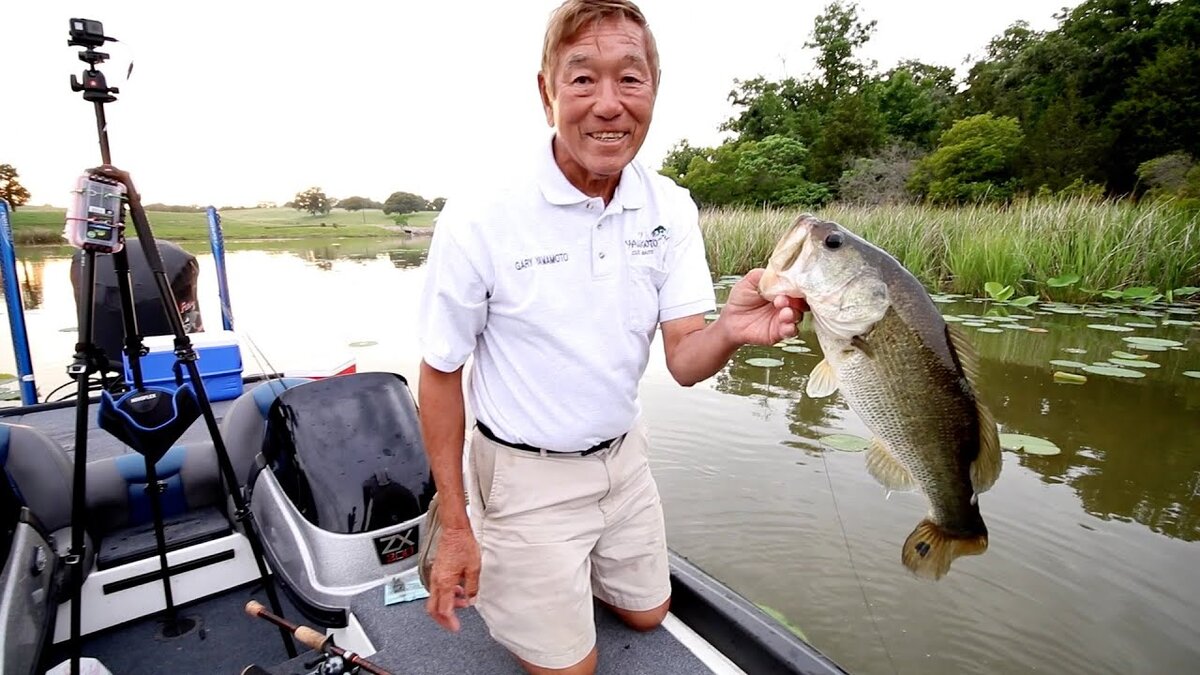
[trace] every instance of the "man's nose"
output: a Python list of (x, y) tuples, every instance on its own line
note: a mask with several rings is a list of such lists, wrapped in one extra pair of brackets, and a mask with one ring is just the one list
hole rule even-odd
[(593, 113), (604, 119), (612, 119), (620, 115), (623, 110), (623, 105), (620, 100), (619, 85), (616, 81), (605, 81), (598, 87), (596, 99), (593, 105)]

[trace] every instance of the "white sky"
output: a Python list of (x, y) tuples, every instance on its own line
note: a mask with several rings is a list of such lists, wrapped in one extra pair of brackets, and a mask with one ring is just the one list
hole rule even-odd
[[(100, 160), (92, 105), (70, 90), (69, 77), (86, 67), (67, 43), (69, 17), (102, 20), (106, 34), (121, 40), (105, 46), (112, 57), (101, 69), (121, 92), (106, 108), (114, 163), (131, 171), (145, 202), (224, 206), (289, 201), (299, 190), (320, 185), (332, 198), (358, 194), (381, 201), (397, 190), (444, 197), (504, 174), (506, 158), (525, 151), (547, 132), (535, 82), (546, 18), (559, 0), (388, 2), (299, 2), (210, 0), (197, 3), (116, 1), (10, 0), (3, 11), (0, 56), (4, 74), (0, 99), (0, 163), (14, 164), (34, 203), (63, 206), (74, 177)], [(640, 158), (655, 169), (677, 139), (708, 146), (722, 139), (717, 127), (734, 113), (727, 99), (735, 78), (805, 76), (812, 72), (812, 51), (802, 48), (826, 0), (739, 0), (724, 3), (677, 0), (644, 0), (640, 3), (658, 40), (664, 74), (655, 116)], [(886, 69), (905, 57), (958, 68), (1015, 20), (1026, 19), (1036, 29), (1054, 29), (1053, 15), (1071, 0), (953, 1), (899, 2), (860, 0), (860, 17), (878, 24), (862, 55)], [(128, 82), (123, 75), (131, 57), (136, 66)]]

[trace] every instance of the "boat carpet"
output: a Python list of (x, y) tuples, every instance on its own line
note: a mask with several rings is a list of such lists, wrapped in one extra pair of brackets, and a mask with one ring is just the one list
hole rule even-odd
[[(197, 627), (183, 636), (168, 639), (161, 635), (160, 617), (146, 618), (84, 638), (83, 656), (96, 658), (115, 675), (146, 675), (166, 673), (185, 675), (239, 674), (249, 665), (258, 665), (274, 675), (301, 675), (315, 670), (304, 665), (316, 659), (316, 654), (299, 645), (299, 656), (288, 659), (277, 629), (266, 620), (250, 618), (243, 609), (252, 598), (269, 607), (265, 592), (256, 584), (180, 607), (179, 615), (197, 620)], [(473, 609), (459, 611), (462, 628), (456, 635), (440, 628), (425, 612), (423, 600), (384, 606), (381, 590), (362, 594), (353, 600), (352, 608), (377, 651), (368, 657), (372, 662), (398, 675), (417, 672), (425, 675), (519, 674), (523, 672), (504, 648), (491, 639), (481, 618)], [(599, 674), (700, 674), (708, 669), (664, 627), (643, 634), (628, 629), (607, 610), (596, 609)], [(43, 667), (50, 668), (69, 657), (63, 643), (49, 651)], [(294, 623), (306, 623), (299, 612), (288, 602), (286, 594), (279, 593), (285, 616)]]

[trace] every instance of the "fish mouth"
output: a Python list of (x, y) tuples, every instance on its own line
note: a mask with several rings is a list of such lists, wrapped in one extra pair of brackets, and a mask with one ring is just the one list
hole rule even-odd
[(817, 220), (809, 214), (802, 214), (794, 223), (791, 228), (780, 241), (771, 255), (758, 285), (759, 294), (766, 300), (771, 301), (778, 295), (800, 298), (806, 298), (805, 293), (790, 279), (784, 275), (785, 271), (802, 267), (811, 253), (809, 242), (809, 235), (813, 225)]

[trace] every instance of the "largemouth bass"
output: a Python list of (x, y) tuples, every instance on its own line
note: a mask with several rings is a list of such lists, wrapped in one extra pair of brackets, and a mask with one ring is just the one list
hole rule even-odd
[(901, 553), (902, 564), (919, 577), (938, 579), (946, 574), (955, 558), (985, 553), (989, 534), (978, 505), (978, 495), (991, 487), (999, 476), (1002, 464), (996, 424), (975, 390), (978, 356), (957, 328), (946, 323), (922, 284), (891, 255), (835, 223), (802, 214), (775, 247), (758, 288), (767, 300), (779, 294), (805, 298), (824, 357), (809, 377), (805, 393), (814, 398), (839, 392), (874, 435), (866, 456), (867, 471), (888, 490), (923, 492), (931, 508), (904, 542)]

